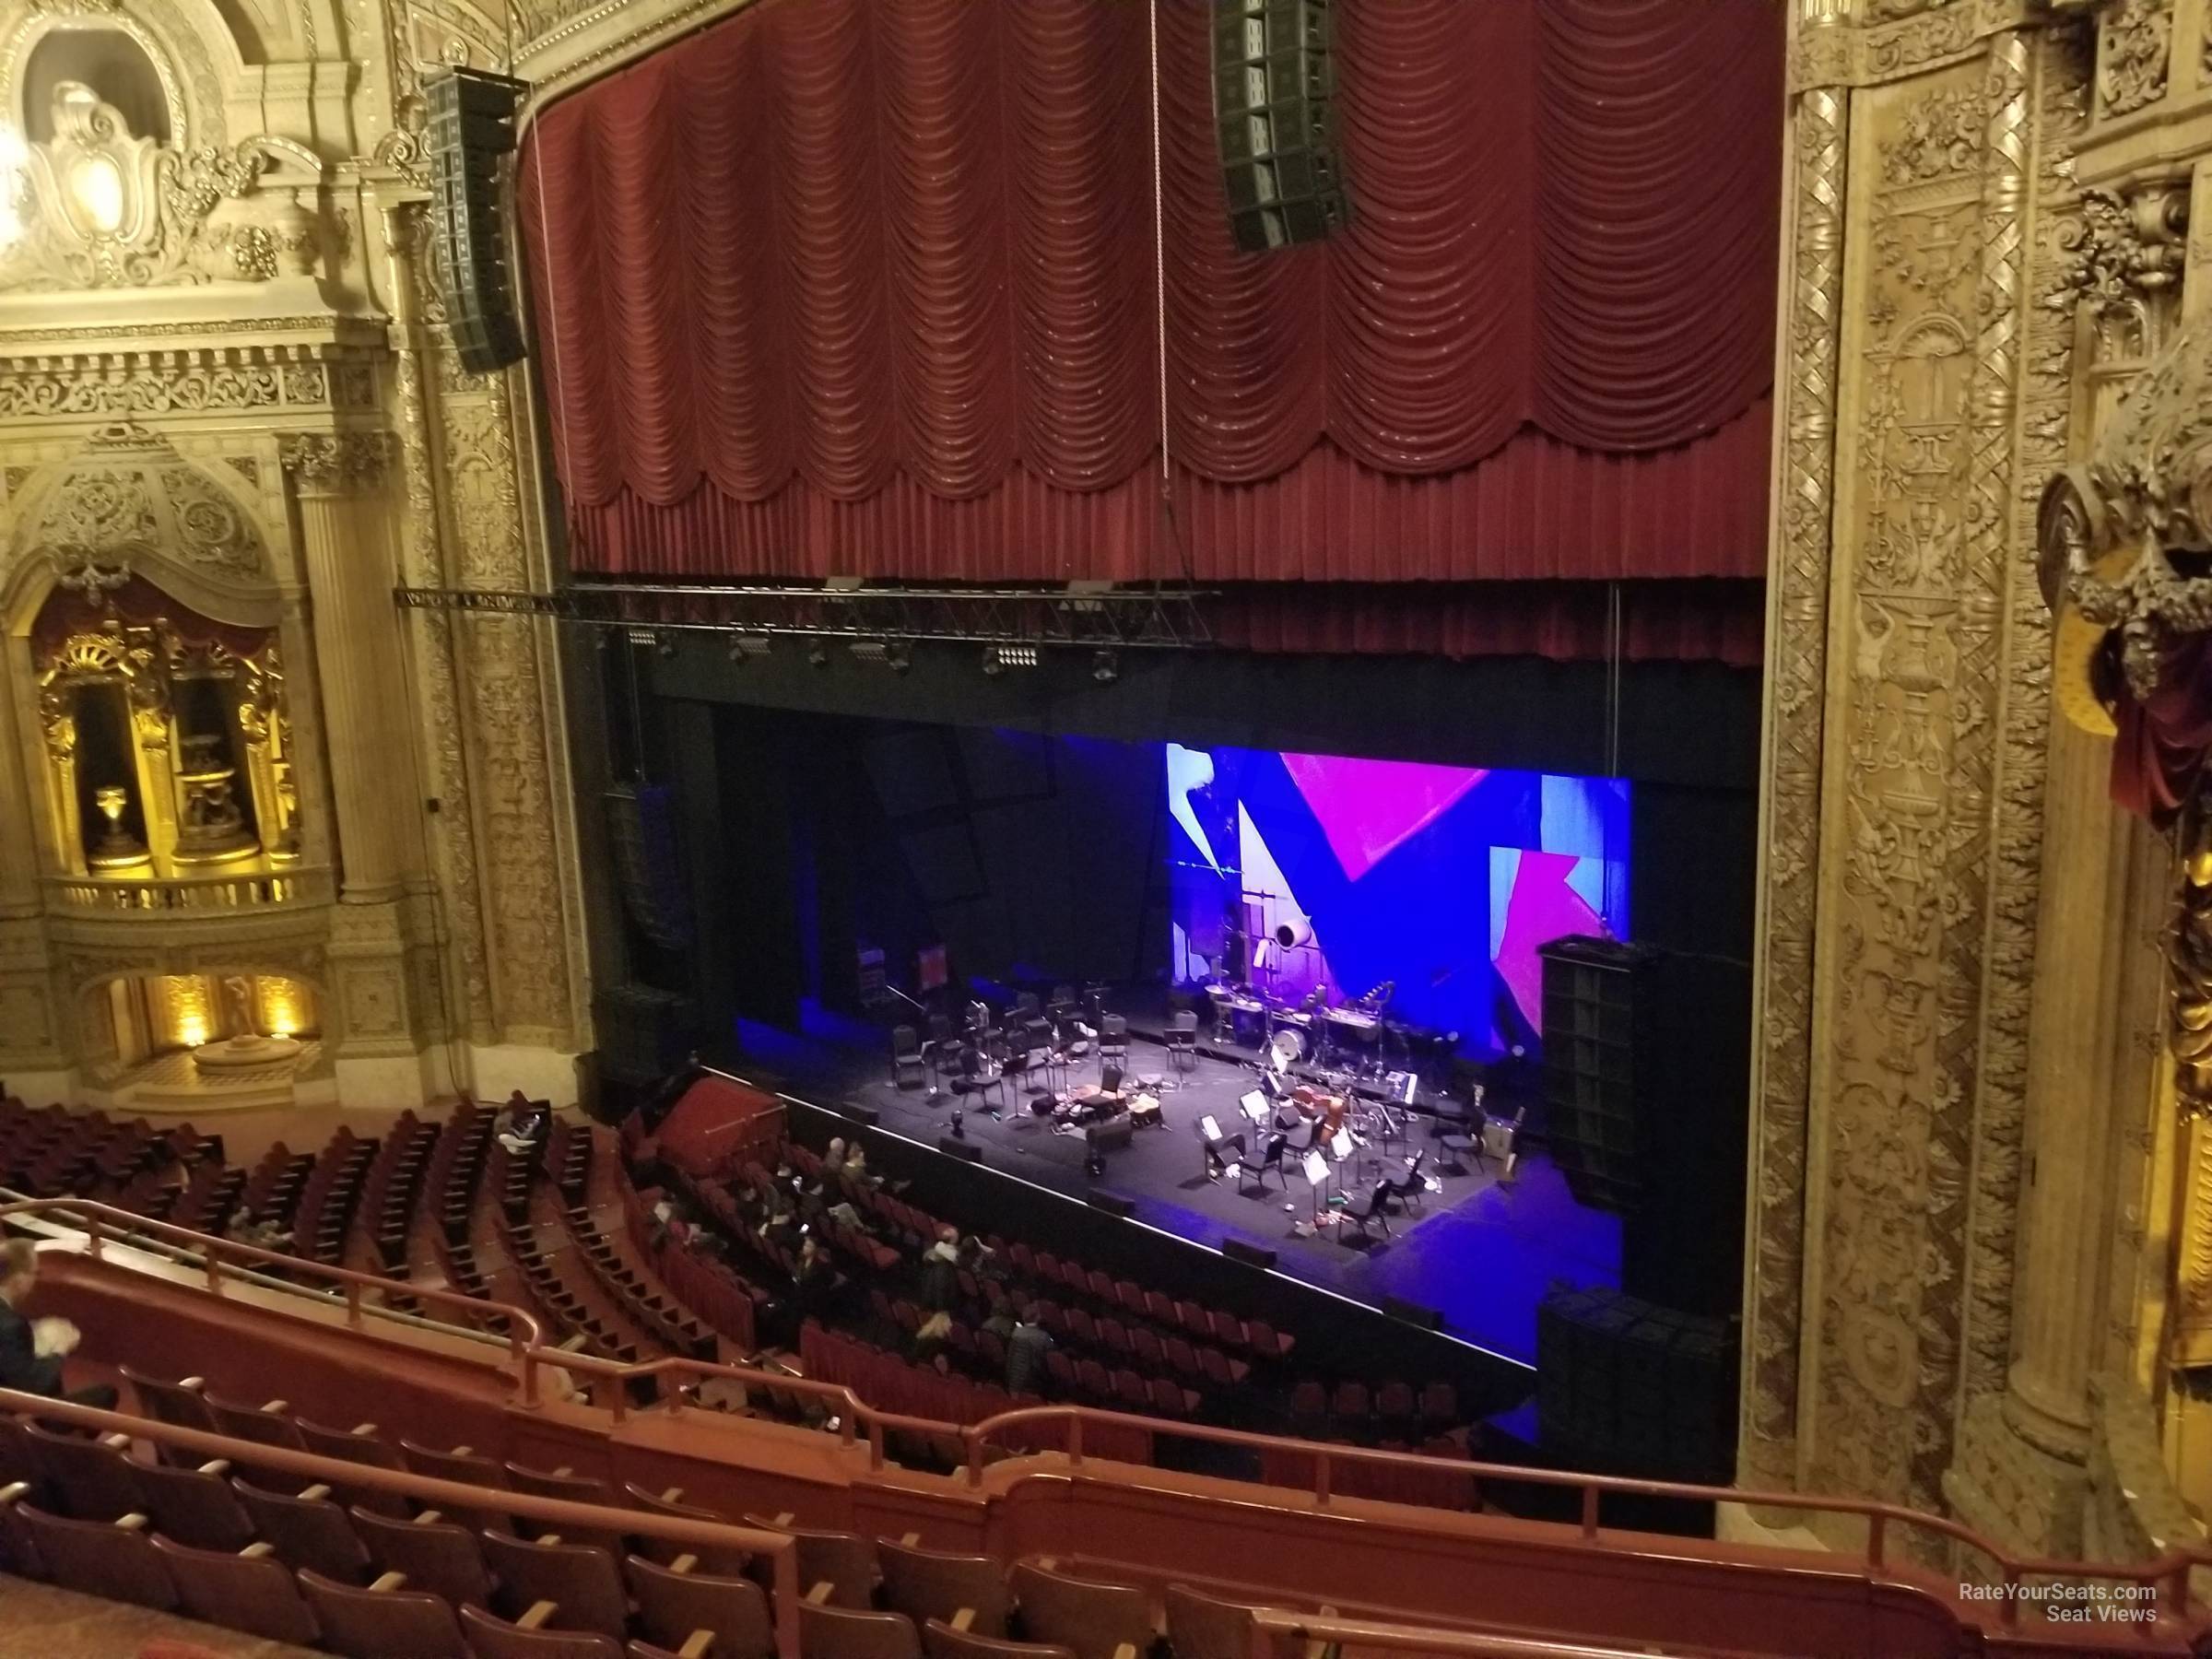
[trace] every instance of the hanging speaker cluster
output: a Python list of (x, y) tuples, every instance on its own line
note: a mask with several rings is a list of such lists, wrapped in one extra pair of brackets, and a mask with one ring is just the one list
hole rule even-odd
[(1350, 208), (1335, 142), (1332, 0), (1213, 0), (1212, 60), (1216, 135), (1236, 245), (1252, 253), (1322, 240), (1348, 221)]
[(515, 148), (514, 116), (526, 83), (512, 77), (458, 67), (425, 80), (423, 90), (428, 108), (427, 153), (432, 174), (434, 232), (446, 277), (449, 323), (460, 361), (471, 372), (492, 372), (522, 359), (525, 354), (500, 214), (499, 191), (501, 159)]

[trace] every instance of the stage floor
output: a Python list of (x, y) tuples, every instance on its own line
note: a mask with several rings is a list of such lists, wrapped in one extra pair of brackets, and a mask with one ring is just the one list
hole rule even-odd
[[(1543, 1153), (1524, 1155), (1510, 1179), (1471, 1159), (1463, 1176), (1434, 1171), (1443, 1190), (1428, 1194), (1420, 1214), (1391, 1217), (1392, 1235), (1363, 1242), (1355, 1230), (1293, 1230), (1314, 1217), (1314, 1193), (1300, 1173), (1241, 1191), (1235, 1173), (1208, 1181), (1195, 1125), (1209, 1112), (1226, 1131), (1245, 1126), (1237, 1102), (1255, 1083), (1250, 1066), (1204, 1053), (1186, 1073), (1171, 1071), (1164, 1049), (1133, 1031), (1127, 1069), (1131, 1076), (1166, 1075), (1161, 1127), (1139, 1129), (1129, 1147), (1107, 1154), (1105, 1175), (1095, 1181), (1085, 1175), (1086, 1142), (1012, 1109), (1020, 1103), (1010, 1087), (1006, 1116), (996, 1121), (972, 1098), (960, 1099), (964, 1132), (991, 1168), (1077, 1198), (1101, 1190), (1132, 1202), (1136, 1220), (1209, 1247), (1230, 1238), (1276, 1252), (1280, 1272), (1377, 1308), (1391, 1295), (1439, 1311), (1448, 1334), (1527, 1365), (1535, 1362), (1535, 1305), (1554, 1280), (1583, 1287), (1618, 1284), (1621, 1240), (1618, 1218), (1580, 1206)], [(742, 1021), (738, 1032), (747, 1075), (823, 1105), (865, 1105), (879, 1112), (878, 1127), (931, 1147), (948, 1132), (955, 1097), (894, 1088), (888, 1077), (888, 1043), (873, 1027), (822, 1018), (806, 1036)], [(1408, 1122), (1407, 1153), (1430, 1145), (1430, 1118), (1417, 1115)], [(1091, 1057), (1071, 1067), (1070, 1083), (1096, 1082), (1099, 1064)]]

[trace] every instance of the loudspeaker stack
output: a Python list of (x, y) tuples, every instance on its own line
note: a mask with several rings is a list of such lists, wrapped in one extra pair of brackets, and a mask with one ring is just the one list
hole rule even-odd
[(1567, 1465), (1649, 1478), (1725, 1484), (1732, 1478), (1738, 1348), (1732, 1322), (1665, 1309), (1611, 1289), (1550, 1292), (1539, 1305), (1537, 1337), (1537, 1435), (1546, 1453)]
[(1321, 241), (1348, 221), (1350, 207), (1338, 161), (1335, 132), (1334, 19), (1331, 0), (1214, 0), (1212, 60), (1217, 140), (1236, 245), (1247, 253)]
[(501, 159), (515, 148), (514, 115), (526, 84), (512, 77), (458, 67), (426, 80), (423, 90), (429, 112), (427, 148), (432, 176), (434, 230), (448, 282), (448, 318), (459, 360), (470, 372), (491, 372), (522, 359), (525, 355), (500, 222), (499, 194)]
[(1661, 1033), (1656, 1031), (1652, 982), (1659, 953), (1614, 940), (1567, 936), (1541, 947), (1546, 1123), (1551, 1153), (1578, 1203), (1616, 1212), (1633, 1209), (1641, 1194), (1659, 1118), (1652, 1098), (1660, 1080)]
[(691, 942), (690, 904), (678, 849), (671, 791), (664, 786), (622, 784), (608, 790), (604, 796), (610, 849), (626, 910), (641, 933), (655, 945), (673, 951), (687, 948)]

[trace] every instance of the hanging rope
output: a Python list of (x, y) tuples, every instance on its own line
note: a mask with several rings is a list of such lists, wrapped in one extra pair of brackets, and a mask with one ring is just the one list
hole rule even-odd
[(1170, 390), (1164, 236), (1164, 202), (1160, 97), (1161, 87), (1159, 37), (1159, 0), (1150, 0), (1147, 10), (1148, 39), (1150, 147), (1153, 226), (1155, 236), (1156, 368), (1159, 396), (1159, 511), (1161, 528), (1177, 555), (1184, 582), (1194, 584), (1192, 560), (1174, 512), (1169, 425)]

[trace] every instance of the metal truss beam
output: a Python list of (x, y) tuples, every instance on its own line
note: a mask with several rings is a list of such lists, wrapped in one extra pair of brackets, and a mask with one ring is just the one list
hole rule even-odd
[(405, 608), (540, 617), (576, 626), (638, 631), (701, 631), (826, 639), (1020, 644), (1047, 648), (1195, 649), (1214, 643), (1202, 604), (1215, 594), (1197, 589), (1106, 588), (1006, 589), (906, 587), (716, 586), (579, 583), (548, 593), (399, 587), (394, 600)]

